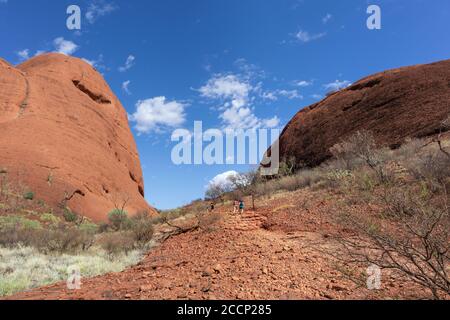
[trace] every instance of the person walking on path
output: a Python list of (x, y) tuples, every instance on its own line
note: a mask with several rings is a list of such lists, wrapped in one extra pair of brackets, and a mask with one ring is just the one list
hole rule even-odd
[(233, 213), (234, 214), (238, 213), (239, 211), (239, 204), (240, 204), (238, 200), (234, 200)]
[(215, 203), (213, 202), (210, 203), (209, 212), (211, 212), (212, 213), (215, 209)]
[(241, 200), (239, 204), (239, 208), (241, 216), (244, 212), (245, 206), (245, 205), (243, 200)]

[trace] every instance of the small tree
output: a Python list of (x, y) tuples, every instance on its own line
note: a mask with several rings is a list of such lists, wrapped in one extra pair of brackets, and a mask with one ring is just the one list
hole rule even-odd
[(63, 209), (63, 216), (66, 222), (69, 222), (73, 223), (77, 221), (78, 219), (78, 215), (72, 211), (68, 208), (67, 207)]
[(330, 149), (330, 151), (336, 158), (345, 162), (347, 167), (346, 169), (352, 169), (353, 163), (356, 159), (364, 163), (377, 174), (378, 178), (383, 182), (387, 182), (388, 176), (384, 168), (383, 150), (378, 147), (371, 132), (362, 130), (364, 131), (357, 131), (354, 135), (350, 136), (347, 140), (337, 144)]
[(252, 206), (253, 210), (256, 210), (255, 201), (257, 194), (257, 185), (261, 182), (262, 178), (258, 170), (254, 170), (247, 173), (229, 177), (229, 180), (233, 186), (234, 189), (239, 191), (243, 195), (251, 196), (252, 200)]
[(421, 203), (422, 207), (416, 209), (413, 215), (406, 215), (401, 211), (396, 211), (390, 222), (394, 222), (395, 226), (383, 226), (377, 221), (368, 217), (346, 214), (340, 217), (346, 227), (357, 231), (357, 235), (352, 237), (345, 236), (337, 239), (346, 250), (348, 255), (341, 254), (335, 256), (347, 266), (351, 264), (376, 265), (383, 269), (396, 271), (406, 276), (414, 282), (429, 290), (436, 299), (448, 298), (450, 294), (450, 282), (448, 271), (450, 246), (449, 242), (450, 232), (449, 208), (432, 208)]
[(278, 176), (281, 177), (285, 176), (289, 176), (295, 173), (295, 171), (297, 168), (296, 158), (293, 156), (285, 159), (280, 163)]
[(154, 233), (153, 220), (148, 212), (144, 211), (139, 213), (131, 218), (131, 230), (133, 234), (135, 240), (138, 244), (143, 245), (151, 241)]
[(108, 218), (111, 225), (113, 229), (117, 230), (116, 231), (120, 230), (125, 229), (128, 223), (128, 216), (127, 212), (122, 210), (117, 209), (113, 209), (108, 215)]
[(210, 184), (205, 194), (206, 201), (207, 200), (211, 200), (220, 199), (223, 204), (224, 200), (223, 195), (228, 192), (231, 191), (223, 185), (217, 184)]

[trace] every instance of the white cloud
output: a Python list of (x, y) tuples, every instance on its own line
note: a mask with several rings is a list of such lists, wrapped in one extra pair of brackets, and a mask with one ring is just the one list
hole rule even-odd
[(132, 81), (128, 80), (122, 83), (122, 90), (129, 95), (131, 95), (131, 93), (129, 89), (129, 86), (131, 82)]
[(136, 112), (130, 116), (130, 121), (135, 122), (136, 123), (135, 128), (139, 134), (154, 132), (159, 132), (168, 127), (173, 128), (182, 125), (185, 121), (185, 104), (175, 101), (167, 101), (165, 96), (143, 100), (136, 103)]
[(39, 56), (45, 53), (47, 51), (42, 50), (38, 50), (38, 52), (37, 50), (34, 56)]
[(280, 123), (280, 119), (276, 116), (275, 116), (271, 119), (267, 119), (263, 120), (264, 122), (264, 127), (267, 128), (273, 128), (278, 127)]
[(351, 82), (347, 80), (339, 81), (341, 80), (336, 80), (336, 81), (324, 85), (324, 88), (333, 92), (336, 91), (338, 91), (351, 85)]
[(92, 24), (100, 17), (107, 15), (111, 13), (118, 8), (113, 4), (107, 2), (103, 0), (95, 0), (89, 5), (86, 13), (85, 16), (88, 22)]
[(307, 43), (311, 41), (319, 39), (325, 36), (326, 36), (326, 34), (325, 32), (316, 34), (311, 34), (308, 32), (303, 30), (299, 30), (295, 35), (295, 38), (300, 41), (304, 43)]
[(74, 53), (74, 52), (80, 47), (73, 42), (68, 40), (66, 40), (62, 37), (57, 37), (59, 38), (54, 39), (53, 43), (55, 47), (56, 51), (56, 52), (61, 53), (66, 55), (70, 55)]
[(297, 80), (299, 81), (294, 81), (294, 85), (300, 87), (307, 87), (312, 85), (313, 83), (312, 81), (302, 80)]
[(312, 97), (311, 98), (315, 99), (316, 100), (320, 100), (324, 97), (322, 95), (318, 94), (314, 94), (310, 96)]
[(124, 72), (128, 70), (134, 66), (135, 62), (135, 57), (133, 55), (129, 55), (127, 58), (127, 59), (124, 66), (119, 67), (119, 71), (122, 72)]
[(211, 99), (220, 100), (221, 104), (219, 108), (222, 112), (219, 116), (223, 123), (225, 129), (229, 129), (233, 130), (240, 129), (254, 129), (262, 127), (269, 124), (273, 127), (277, 126), (279, 122), (274, 119), (261, 119), (256, 116), (251, 105), (254, 99), (252, 92), (259, 90), (259, 86), (255, 87), (248, 80), (233, 74), (223, 75), (219, 74), (212, 77), (204, 86), (199, 89), (202, 97)]
[(328, 23), (331, 18), (332, 20), (332, 15), (329, 13), (327, 13), (322, 19), (323, 24), (327, 24)]
[(281, 97), (289, 99), (303, 99), (303, 97), (299, 92), (298, 90), (292, 90), (278, 89), (278, 90), (262, 92), (261, 97), (266, 100), (275, 101), (276, 101)]
[(238, 172), (234, 171), (228, 171), (214, 177), (213, 179), (209, 181), (208, 186), (209, 187), (214, 186), (218, 186), (226, 189), (230, 189), (232, 188), (232, 184), (230, 180), (231, 177), (238, 177), (240, 176)]
[(279, 90), (278, 89), (277, 94), (283, 97), (285, 97), (289, 99), (303, 99), (303, 96), (296, 90)]
[(7, 0), (0, 0), (0, 3), (5, 3), (5, 4), (9, 1)]
[(271, 91), (264, 91), (266, 92), (262, 92), (261, 97), (266, 100), (269, 100), (274, 101), (278, 100), (278, 98), (275, 92)]
[(200, 92), (203, 97), (212, 98), (220, 98), (225, 99), (229, 98), (236, 99), (242, 99), (247, 98), (251, 89), (251, 85), (242, 81), (235, 75), (216, 75), (207, 82), (207, 84), (199, 89)]
[(22, 61), (28, 60), (30, 57), (30, 51), (29, 49), (25, 49), (17, 52), (15, 53), (20, 57), (18, 58)]

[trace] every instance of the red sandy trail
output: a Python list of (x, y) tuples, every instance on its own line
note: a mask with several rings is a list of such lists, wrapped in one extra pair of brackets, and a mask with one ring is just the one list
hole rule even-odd
[[(320, 248), (333, 248), (334, 244), (328, 234), (340, 231), (327, 220), (328, 205), (322, 201), (316, 200), (303, 191), (297, 191), (295, 197), (282, 198), (269, 201), (267, 205), (258, 209), (257, 213), (248, 212), (241, 216), (235, 216), (228, 213), (231, 208), (219, 208), (223, 217), (222, 221), (212, 230), (199, 230), (172, 237), (153, 250), (137, 265), (119, 273), (112, 273), (89, 279), (83, 279), (81, 290), (67, 290), (65, 282), (15, 295), (7, 299), (47, 299), (51, 300), (68, 299), (82, 300), (147, 299), (370, 299), (393, 298), (416, 298), (415, 293), (419, 292), (409, 285), (386, 276), (382, 290), (372, 291), (358, 287), (352, 282), (344, 279), (328, 256), (321, 253)], [(308, 197), (309, 205), (305, 210), (305, 197)]]

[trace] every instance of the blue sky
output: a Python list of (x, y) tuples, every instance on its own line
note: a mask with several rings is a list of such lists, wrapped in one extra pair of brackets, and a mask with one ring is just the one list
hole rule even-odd
[[(58, 51), (86, 59), (102, 73), (130, 115), (130, 125), (135, 135), (143, 166), (147, 201), (158, 208), (173, 208), (203, 196), (207, 183), (217, 175), (230, 170), (245, 171), (249, 166), (225, 165), (175, 166), (171, 160), (171, 151), (175, 143), (170, 138), (173, 130), (179, 128), (193, 129), (194, 121), (203, 121), (204, 128), (282, 128), (300, 109), (317, 101), (329, 91), (349, 84), (367, 75), (391, 68), (448, 59), (450, 51), (449, 31), (450, 5), (449, 0), (385, 0), (381, 1), (351, 0), (342, 1), (322, 0), (142, 0), (126, 1), (0, 0), (0, 57), (16, 64), (41, 52)], [(66, 8), (72, 4), (79, 5), (82, 13), (82, 31), (69, 31), (66, 26)], [(367, 7), (371, 4), (379, 5), (382, 11), (382, 30), (370, 30), (366, 27)]]

